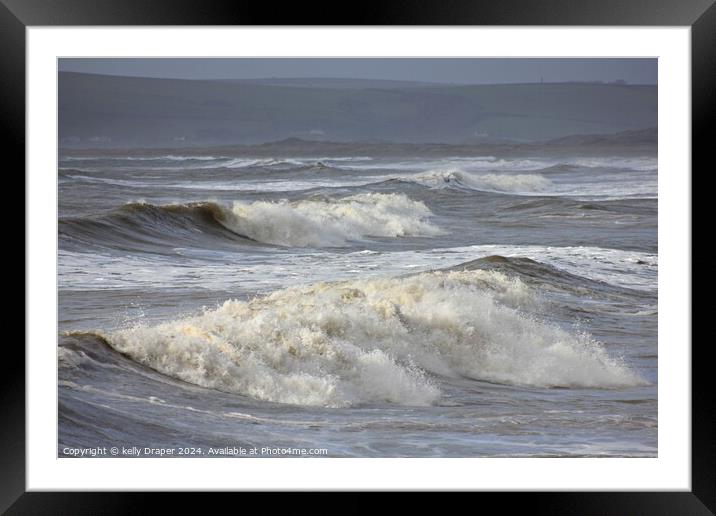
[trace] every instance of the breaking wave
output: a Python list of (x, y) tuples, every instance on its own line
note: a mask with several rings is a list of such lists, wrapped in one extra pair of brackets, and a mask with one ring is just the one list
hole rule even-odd
[(250, 203), (236, 202), (223, 223), (232, 230), (255, 240), (276, 245), (305, 247), (310, 246), (324, 247), (329, 246), (339, 246), (368, 237), (430, 236), (440, 234), (441, 230), (427, 220), (433, 215), (424, 203), (412, 200), (403, 194), (385, 194), (369, 193), (334, 199), (330, 198), (305, 200), (293, 202), (269, 202), (261, 201)]
[(100, 217), (70, 218), (60, 219), (60, 234), (87, 242), (138, 241), (175, 245), (181, 242), (199, 242), (205, 237), (217, 237), (234, 241), (238, 238), (260, 243), (290, 247), (338, 247), (370, 237), (391, 237), (430, 236), (442, 234), (441, 230), (429, 221), (433, 214), (424, 203), (412, 200), (403, 194), (389, 194), (369, 193), (340, 198), (327, 197), (296, 201), (276, 201), (236, 202), (231, 205), (225, 205), (214, 202), (162, 205), (158, 206), (148, 203), (131, 203)]
[(335, 407), (382, 402), (403, 405), (431, 405), (441, 400), (438, 377), (470, 379), (540, 388), (618, 388), (646, 383), (618, 359), (609, 356), (602, 345), (585, 333), (572, 333), (527, 314), (524, 308), (540, 301), (537, 293), (520, 280), (497, 271), (471, 270), (430, 272), (401, 278), (325, 283), (285, 289), (249, 302), (230, 300), (215, 310), (154, 326), (142, 326), (103, 335), (110, 346), (126, 356), (171, 377), (208, 388), (244, 395), (261, 400), (290, 404)]

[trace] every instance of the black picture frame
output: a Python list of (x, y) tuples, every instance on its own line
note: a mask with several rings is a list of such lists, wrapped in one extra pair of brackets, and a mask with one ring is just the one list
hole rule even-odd
[[(258, 2), (173, 0), (0, 0), (0, 108), (6, 157), (12, 157), (13, 172), (25, 169), (25, 28), (30, 26), (137, 25), (548, 25), (691, 26), (692, 51), (692, 170), (713, 168), (712, 147), (706, 132), (713, 116), (716, 85), (716, 7), (713, 0), (498, 0), (485, 2), (470, 0), (424, 0), (410, 4), (400, 0), (387, 0), (371, 3), (362, 2), (360, 8), (350, 10), (340, 3), (282, 3), (280, 9), (273, 4)], [(503, 511), (529, 504), (529, 510), (551, 514), (713, 514), (716, 509), (716, 413), (713, 409), (711, 375), (711, 339), (692, 341), (692, 490), (688, 492), (561, 493), (479, 494), (484, 497), (497, 498)], [(25, 352), (13, 338), (5, 346), (4, 373), (0, 375), (2, 418), (0, 425), (0, 511), (9, 514), (84, 514), (142, 512), (146, 497), (162, 495), (110, 493), (25, 493)], [(172, 503), (186, 504), (184, 496), (164, 495), (161, 501), (164, 510), (171, 510)]]

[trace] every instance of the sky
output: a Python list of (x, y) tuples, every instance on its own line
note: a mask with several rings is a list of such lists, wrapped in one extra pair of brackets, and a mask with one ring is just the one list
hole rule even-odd
[(657, 84), (657, 59), (633, 58), (426, 58), (177, 58), (64, 58), (59, 60), (59, 70), (114, 75), (190, 79), (320, 78), (382, 79), (465, 84), (488, 84), (538, 82), (598, 81), (610, 82), (622, 79), (631, 84)]

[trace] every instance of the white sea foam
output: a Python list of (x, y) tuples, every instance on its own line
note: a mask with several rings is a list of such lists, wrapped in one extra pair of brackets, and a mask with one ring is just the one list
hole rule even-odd
[(251, 203), (235, 202), (232, 209), (226, 212), (226, 220), (221, 222), (231, 230), (261, 242), (285, 246), (308, 247), (342, 246), (349, 242), (371, 237), (430, 236), (440, 234), (440, 229), (428, 221), (432, 214), (425, 204), (410, 199), (403, 194), (380, 194), (372, 193), (356, 195), (339, 199), (325, 199), (273, 202), (259, 201)]
[(572, 158), (565, 161), (568, 164), (592, 168), (612, 168), (627, 169), (641, 171), (653, 171), (658, 169), (658, 160), (656, 157), (644, 156), (642, 157), (596, 157)]
[(519, 308), (534, 301), (534, 292), (520, 281), (494, 271), (426, 272), (406, 278), (362, 280), (288, 288), (249, 302), (228, 301), (215, 310), (197, 316), (148, 327), (138, 327), (106, 335), (111, 347), (165, 374), (202, 386), (274, 402), (335, 407), (366, 403), (385, 402), (406, 405), (426, 405), (438, 402), (441, 394), (433, 375), (469, 378), (523, 386), (617, 388), (645, 383), (618, 360), (609, 357), (600, 344), (585, 334), (574, 334), (524, 314)]
[[(201, 179), (202, 180), (178, 181), (155, 181), (150, 185), (156, 188), (201, 191), (272, 191), (281, 192), (298, 191), (321, 187), (328, 188), (351, 186), (363, 186), (372, 182), (371, 178), (346, 178), (338, 179), (317, 177), (301, 180), (287, 179), (275, 180), (226, 180), (222, 181)], [(147, 177), (130, 180), (74, 174), (69, 174), (59, 179), (89, 183), (114, 185), (135, 188), (144, 188), (148, 186), (146, 181)], [(92, 169), (71, 169), (83, 172), (92, 172)]]
[(220, 167), (231, 168), (235, 168), (258, 167), (258, 166), (267, 167), (282, 165), (303, 166), (304, 162), (294, 159), (275, 159), (271, 158), (263, 159), (255, 159), (235, 158), (226, 161), (218, 163), (213, 167), (205, 167), (208, 168)]
[[(223, 168), (234, 169), (240, 169), (252, 167), (262, 167), (266, 168), (277, 167), (287, 168), (294, 167), (303, 167), (317, 165), (320, 160), (314, 159), (278, 158), (252, 158), (239, 157), (235, 158), (228, 158), (218, 159), (212, 163), (208, 163), (199, 167), (203, 169)], [(344, 158), (342, 159), (335, 159), (332, 161), (350, 161), (356, 158)]]
[(87, 183), (104, 184), (137, 188), (140, 188), (146, 184), (138, 180), (128, 180), (118, 179), (80, 175), (67, 175), (66, 179), (85, 182)]
[(649, 164), (645, 162), (642, 169), (635, 168), (628, 172), (608, 169), (597, 172), (591, 171), (585, 176), (583, 172), (577, 176), (564, 174), (550, 178), (540, 173), (527, 173), (511, 171), (490, 172), (468, 171), (461, 168), (438, 168), (415, 174), (394, 176), (384, 176), (379, 179), (398, 179), (415, 183), (431, 188), (441, 188), (450, 187), (474, 190), (529, 195), (566, 196), (589, 199), (595, 197), (603, 200), (655, 196), (657, 192), (657, 177), (654, 169), (649, 168)]
[(185, 156), (179, 155), (144, 156), (106, 156), (96, 155), (94, 156), (66, 156), (60, 157), (60, 161), (102, 161), (106, 160), (119, 161), (210, 161), (224, 159), (228, 159), (228, 158), (212, 156), (202, 155)]
[(508, 192), (539, 192), (544, 190), (552, 184), (548, 179), (538, 174), (484, 174), (470, 173), (456, 169), (448, 169), (446, 170), (433, 170), (415, 175), (405, 177), (409, 180), (430, 187), (442, 187), (449, 185), (479, 190), (492, 190)]
[(342, 157), (308, 158), (226, 158), (211, 164), (208, 164), (200, 168), (225, 168), (238, 169), (252, 167), (289, 167), (294, 166), (299, 167), (314, 166), (320, 164), (324, 165), (329, 164), (337, 168), (346, 163), (359, 163), (372, 160), (370, 157), (358, 157), (346, 156)]

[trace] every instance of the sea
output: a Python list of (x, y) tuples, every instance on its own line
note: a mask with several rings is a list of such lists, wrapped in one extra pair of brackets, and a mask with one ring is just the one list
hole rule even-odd
[(535, 153), (451, 154), (449, 147), (423, 155), (370, 152), (370, 147), (346, 145), (331, 155), (235, 153), (210, 149), (60, 151), (58, 167), (58, 457), (100, 455), (169, 457), (657, 457), (657, 322), (658, 318), (657, 155), (613, 150), (573, 153), (543, 149)]

